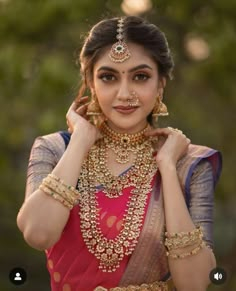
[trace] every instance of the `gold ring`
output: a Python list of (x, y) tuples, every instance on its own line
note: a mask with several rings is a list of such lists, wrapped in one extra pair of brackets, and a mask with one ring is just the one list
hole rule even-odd
[(182, 135), (183, 132), (177, 128), (173, 129), (177, 132), (181, 133)]
[(183, 132), (177, 128), (167, 127), (169, 130), (177, 132), (182, 134)]

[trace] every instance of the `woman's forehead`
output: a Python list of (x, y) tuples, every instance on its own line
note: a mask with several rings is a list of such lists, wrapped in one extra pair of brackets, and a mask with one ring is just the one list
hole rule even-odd
[(144, 48), (143, 46), (133, 43), (127, 43), (131, 56), (126, 60), (120, 63), (113, 62), (110, 58), (109, 55), (109, 51), (110, 53), (111, 46), (105, 48), (101, 53), (94, 65), (94, 71), (97, 71), (101, 69), (99, 68), (106, 67), (113, 68), (118, 71), (129, 71), (133, 68), (137, 67), (141, 65), (146, 65), (146, 67), (152, 69), (152, 70), (156, 69), (156, 64), (153, 59), (150, 55), (149, 51)]

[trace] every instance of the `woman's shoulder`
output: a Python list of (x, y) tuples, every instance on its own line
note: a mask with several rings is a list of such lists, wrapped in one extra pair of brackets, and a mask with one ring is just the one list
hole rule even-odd
[(190, 157), (195, 158), (202, 157), (204, 158), (209, 157), (215, 154), (220, 155), (220, 152), (217, 150), (207, 146), (203, 145), (190, 144), (188, 150), (187, 155)]
[(218, 150), (211, 148), (207, 146), (202, 145), (190, 144), (186, 153), (179, 161), (179, 166), (187, 165), (188, 164), (190, 165), (195, 164), (195, 165), (202, 161), (202, 160), (206, 160), (210, 161), (210, 163), (218, 164), (221, 165), (222, 158), (221, 154)]
[(56, 131), (58, 132), (48, 133), (50, 134), (41, 135), (37, 137), (36, 137), (35, 141), (38, 141), (40, 143), (56, 144), (63, 144), (65, 146), (67, 145), (70, 139), (70, 133), (69, 133), (66, 131)]
[(70, 138), (70, 134), (68, 132), (64, 131), (57, 131), (59, 132), (48, 133), (50, 134), (43, 135), (36, 137), (36, 138), (33, 145), (32, 150), (38, 150), (51, 152), (54, 156), (61, 157), (65, 150)]
[(190, 181), (192, 177), (194, 172), (199, 172), (211, 171), (214, 179), (214, 185), (218, 181), (222, 168), (222, 158), (221, 154), (218, 150), (211, 148), (207, 146), (192, 144), (190, 144), (187, 152), (185, 156), (180, 159), (177, 165), (179, 175), (182, 179), (183, 182), (186, 186), (186, 183), (190, 185)]

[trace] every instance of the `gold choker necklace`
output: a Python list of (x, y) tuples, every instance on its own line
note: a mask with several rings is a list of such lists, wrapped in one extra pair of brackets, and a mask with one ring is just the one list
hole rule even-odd
[(107, 148), (110, 148), (116, 155), (116, 161), (119, 163), (124, 164), (129, 162), (129, 157), (131, 152), (132, 152), (136, 155), (143, 143), (149, 139), (143, 134), (149, 129), (149, 125), (146, 126), (143, 130), (139, 132), (134, 134), (122, 133), (118, 133), (114, 131), (105, 123), (104, 122), (101, 128), (101, 132), (104, 138), (104, 143), (106, 144)]

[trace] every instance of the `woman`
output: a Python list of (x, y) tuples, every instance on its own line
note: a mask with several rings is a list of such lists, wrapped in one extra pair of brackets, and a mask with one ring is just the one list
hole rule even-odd
[[(67, 113), (68, 132), (58, 132), (37, 138), (33, 146), (29, 163), (26, 196), (25, 201), (17, 217), (17, 223), (27, 243), (32, 247), (46, 252), (51, 280), (51, 290), (173, 290), (173, 286), (181, 291), (206, 290), (209, 283), (209, 273), (216, 265), (212, 247), (213, 190), (221, 169), (221, 158), (218, 152), (207, 147), (190, 144), (190, 140), (179, 129), (155, 127), (158, 116), (167, 115), (167, 109), (162, 100), (167, 79), (171, 77), (173, 62), (165, 36), (157, 27), (140, 18), (130, 17), (103, 20), (93, 27), (86, 39), (80, 55), (81, 71), (83, 82), (78, 99), (72, 104)], [(91, 100), (83, 95), (86, 89), (90, 90), (92, 96)]]

